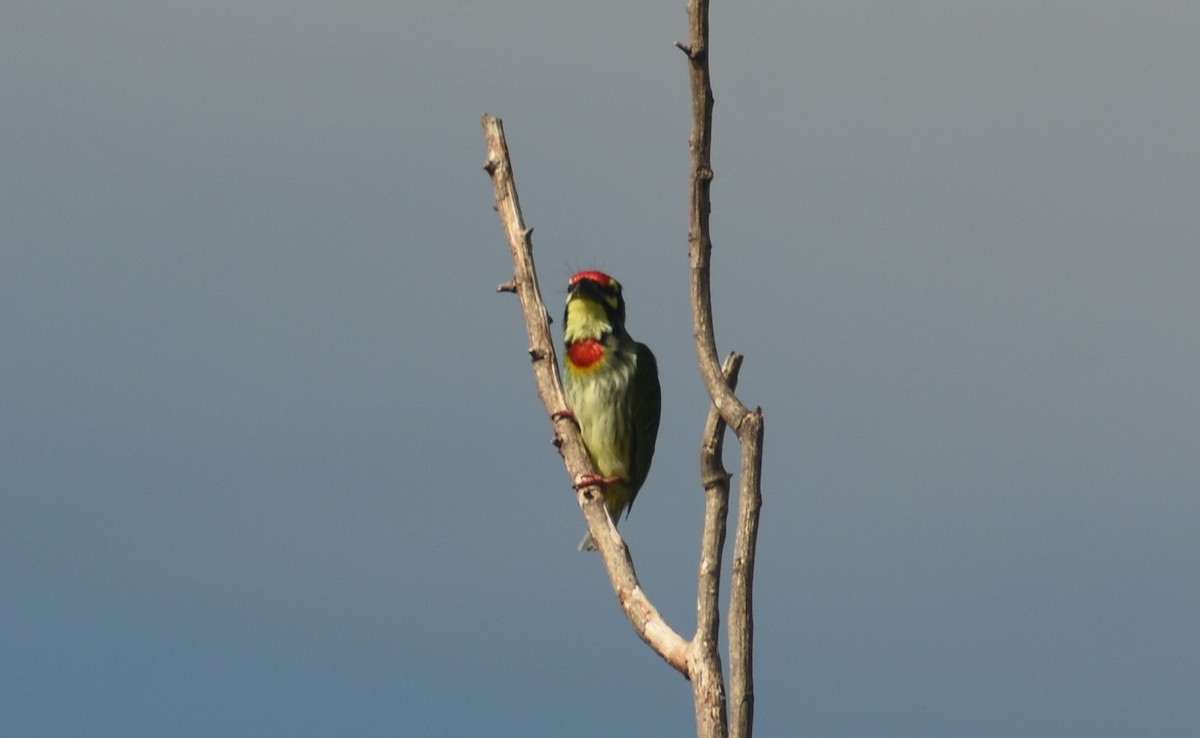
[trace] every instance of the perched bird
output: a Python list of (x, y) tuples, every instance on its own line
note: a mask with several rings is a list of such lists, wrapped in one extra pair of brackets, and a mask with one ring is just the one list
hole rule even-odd
[[(585, 480), (581, 484), (600, 484), (605, 488), (606, 508), (616, 524), (622, 512), (628, 510), (646, 479), (654, 452), (661, 411), (661, 394), (656, 360), (649, 347), (633, 340), (625, 328), (625, 304), (619, 282), (601, 271), (581, 271), (569, 279), (564, 321), (565, 366), (564, 387), (568, 408), (580, 427), (582, 438), (599, 477)], [(580, 542), (580, 550), (596, 550), (590, 533)]]

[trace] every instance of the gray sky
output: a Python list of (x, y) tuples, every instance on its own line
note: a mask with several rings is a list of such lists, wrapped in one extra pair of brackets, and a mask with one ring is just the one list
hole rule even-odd
[[(583, 525), (534, 392), (517, 301), (493, 291), (512, 271), (484, 172), (480, 113), (503, 117), (548, 302), (558, 304), (574, 269), (602, 267), (625, 283), (632, 333), (655, 348), (663, 374), (665, 410), (656, 466), (625, 529), (646, 588), (675, 627), (690, 633), (701, 499), (696, 461), (705, 397), (694, 363), (686, 296), (687, 103), (683, 2), (332, 3), (123, 1), (8, 4), (0, 18), (0, 664), (0, 734), (31, 736), (584, 736), (693, 734), (689, 688), (630, 633), (594, 558), (574, 551)], [(720, 349), (744, 351), (743, 397), (767, 412), (767, 450), (757, 598), (757, 726), (761, 735), (1183, 735), (1200, 723), (1200, 506), (1197, 437), (1200, 290), (1199, 4), (1187, 2), (713, 2), (715, 320)]]

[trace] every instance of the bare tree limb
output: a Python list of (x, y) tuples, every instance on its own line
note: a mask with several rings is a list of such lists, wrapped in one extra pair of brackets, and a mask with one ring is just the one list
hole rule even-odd
[[(719, 598), (721, 565), (727, 526), (730, 476), (723, 466), (723, 448), (726, 425), (715, 406), (710, 406), (701, 444), (701, 477), (706, 493), (706, 511), (702, 536), (697, 595), (697, 630), (692, 642), (694, 658), (703, 665), (697, 672), (706, 675), (703, 680), (694, 680), (693, 686), (698, 734), (703, 738), (724, 738), (728, 732), (727, 708), (719, 646)], [(723, 367), (724, 377), (733, 387), (736, 383), (742, 356), (730, 353)]]
[(730, 734), (734, 738), (748, 738), (752, 735), (754, 700), (752, 665), (753, 628), (752, 611), (752, 588), (759, 513), (761, 506), (761, 461), (764, 424), (761, 408), (751, 412), (736, 396), (732, 382), (718, 366), (712, 311), (710, 275), (712, 244), (709, 220), (711, 209), (710, 191), (714, 174), (711, 163), (713, 96), (709, 71), (709, 45), (708, 0), (688, 0), (689, 42), (677, 45), (688, 57), (692, 99), (693, 123), (689, 146), (691, 154), (689, 244), (693, 330), (701, 372), (715, 409), (737, 435), (741, 446), (739, 518), (735, 542), (729, 625), (731, 695)]
[[(697, 601), (697, 628), (695, 640), (716, 643), (719, 633), (719, 598), (721, 563), (727, 525), (730, 476), (723, 464), (724, 433), (727, 426), (715, 406), (711, 406), (705, 425), (701, 449), (701, 477), (706, 493), (706, 513), (702, 539)], [(743, 357), (735, 353), (728, 356), (722, 369), (724, 377), (735, 388)]]
[(733, 555), (729, 617), (729, 638), (731, 694), (731, 734), (736, 738), (749, 738), (752, 734), (755, 698), (753, 682), (753, 582), (759, 517), (761, 506), (761, 471), (764, 424), (761, 409), (757, 409), (747, 416), (739, 436), (742, 446), (738, 522)]
[(669, 664), (685, 676), (692, 678), (691, 645), (668, 625), (644, 592), (636, 575), (628, 549), (612, 522), (604, 505), (602, 489), (594, 485), (581, 485), (579, 481), (596, 475), (578, 429), (571, 418), (560, 411), (566, 408), (555, 351), (549, 328), (549, 317), (541, 297), (532, 254), (532, 229), (526, 227), (523, 221), (502, 124), (499, 119), (485, 114), (482, 121), (488, 154), (484, 166), (493, 181), (497, 210), (507, 235), (513, 257), (515, 274), (512, 282), (501, 285), (500, 291), (515, 291), (520, 298), (526, 324), (537, 387), (555, 430), (555, 440), (577, 490), (577, 498), (619, 601), (635, 632)]
[(711, 208), (710, 189), (714, 175), (711, 163), (712, 123), (714, 100), (708, 66), (708, 0), (689, 0), (688, 8), (690, 35), (688, 44), (676, 44), (688, 57), (692, 96), (693, 124), (689, 145), (691, 157), (689, 243), (693, 328), (701, 371), (710, 395), (725, 421), (736, 431), (748, 411), (722, 377), (717, 355), (711, 308), (710, 270), (712, 246), (709, 223)]

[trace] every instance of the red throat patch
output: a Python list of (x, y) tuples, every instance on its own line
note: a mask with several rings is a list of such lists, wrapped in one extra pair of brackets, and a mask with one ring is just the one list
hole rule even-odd
[(571, 344), (567, 352), (569, 362), (574, 367), (582, 369), (592, 368), (604, 358), (605, 350), (604, 345), (595, 339), (583, 339)]

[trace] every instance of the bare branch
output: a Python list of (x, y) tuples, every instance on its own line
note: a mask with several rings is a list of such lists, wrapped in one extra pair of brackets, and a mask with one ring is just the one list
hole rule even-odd
[[(688, 0), (689, 42), (676, 45), (687, 54), (692, 94), (693, 125), (689, 145), (691, 155), (689, 244), (693, 330), (701, 372), (716, 412), (736, 433), (742, 448), (738, 525), (735, 543), (729, 624), (731, 699), (729, 734), (735, 738), (751, 738), (754, 702), (752, 667), (753, 624), (752, 617), (752, 587), (761, 493), (760, 481), (763, 428), (762, 409), (752, 412), (735, 396), (733, 379), (718, 367), (710, 283), (712, 245), (709, 222), (711, 207), (710, 190), (714, 174), (711, 163), (713, 96), (708, 66), (709, 51), (708, 0)], [(717, 532), (708, 529), (708, 516), (727, 511), (728, 480), (724, 481), (725, 501), (714, 500), (711, 485), (718, 472), (708, 466), (711, 456), (701, 467), (709, 493), (698, 605), (697, 643), (716, 626), (709, 618), (706, 599), (717, 585), (707, 580), (716, 574), (707, 571), (709, 546), (717, 544)], [(697, 694), (697, 721), (701, 736), (705, 731)]]
[[(718, 639), (719, 619), (719, 598), (721, 563), (727, 525), (730, 476), (723, 465), (723, 450), (726, 425), (715, 407), (711, 405), (702, 438), (701, 457), (701, 477), (706, 493), (706, 513), (702, 539), (697, 598), (697, 630), (694, 640), (713, 644), (714, 650)], [(735, 387), (742, 360), (741, 355), (734, 353), (727, 357), (722, 370), (725, 378), (731, 387)]]
[(731, 734), (737, 738), (749, 738), (752, 734), (755, 696), (753, 682), (753, 584), (758, 526), (761, 503), (761, 470), (764, 421), (760, 407), (748, 415), (740, 438), (742, 445), (738, 521), (733, 556), (729, 618), (730, 683), (732, 697), (731, 706)]
[[(693, 680), (698, 735), (724, 738), (727, 734), (727, 710), (719, 645), (719, 597), (721, 568), (728, 514), (730, 476), (722, 465), (725, 425), (715, 407), (711, 405), (701, 443), (701, 476), (706, 494), (705, 522), (702, 535), (697, 594), (697, 631), (692, 641), (693, 657), (698, 664), (693, 673), (701, 676)], [(723, 366), (724, 378), (735, 386), (742, 356), (731, 353)]]
[(710, 270), (712, 245), (709, 224), (711, 208), (710, 189), (714, 175), (711, 163), (712, 123), (714, 100), (708, 66), (708, 0), (688, 0), (690, 39), (686, 45), (680, 45), (688, 57), (692, 95), (693, 125), (689, 145), (691, 156), (689, 247), (691, 263), (691, 289), (693, 312), (693, 329), (702, 374), (712, 400), (727, 423), (737, 432), (748, 411), (722, 377), (718, 361), (712, 318), (710, 281)]
[[(483, 115), (483, 123), (487, 152), (484, 168), (492, 177), (497, 211), (507, 234), (514, 261), (515, 272), (512, 280), (500, 287), (500, 291), (512, 291), (518, 293), (525, 316), (530, 349), (539, 393), (551, 414), (565, 407), (557, 362), (545, 307), (541, 297), (532, 255), (532, 229), (525, 228), (501, 121), (491, 116)], [(581, 441), (577, 439), (577, 443), (563, 445), (563, 454), (591, 465)], [(560, 435), (571, 424), (568, 418), (556, 418), (556, 431)]]
[(482, 122), (488, 151), (484, 169), (492, 176), (497, 209), (512, 251), (515, 273), (512, 283), (520, 299), (526, 324), (537, 387), (555, 430), (555, 441), (577, 490), (577, 498), (619, 601), (637, 635), (674, 668), (690, 678), (690, 644), (668, 625), (643, 591), (634, 570), (628, 549), (612, 522), (604, 505), (603, 492), (598, 486), (580, 485), (580, 481), (596, 476), (577, 427), (569, 414), (561, 412), (566, 408), (555, 351), (549, 328), (549, 316), (541, 297), (532, 255), (532, 230), (524, 225), (501, 120), (485, 114)]

